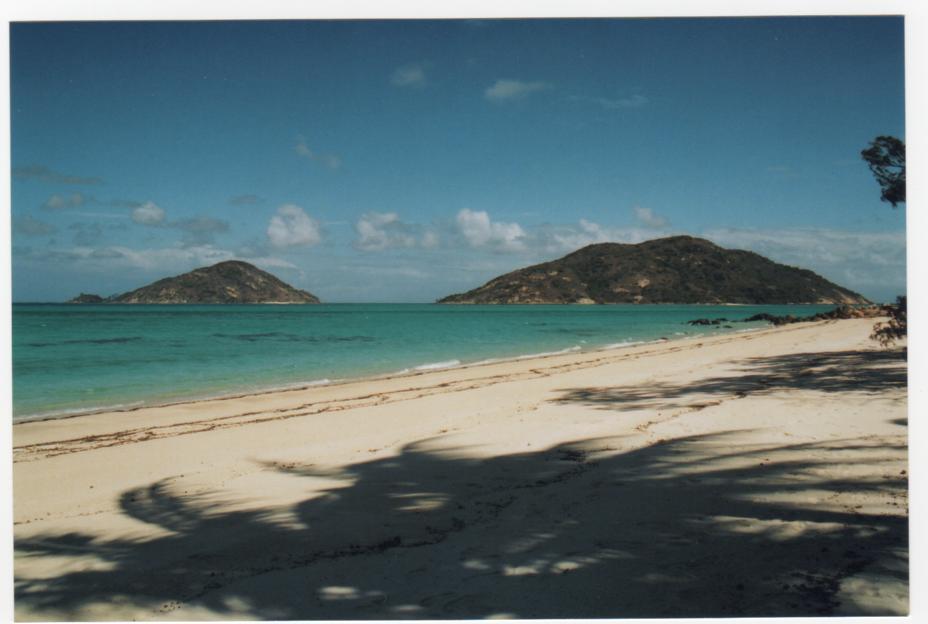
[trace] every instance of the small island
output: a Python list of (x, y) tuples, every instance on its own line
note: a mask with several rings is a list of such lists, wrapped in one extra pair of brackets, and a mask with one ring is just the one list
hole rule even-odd
[(293, 287), (273, 275), (246, 262), (231, 260), (200, 268), (177, 276), (165, 278), (143, 287), (105, 299), (95, 295), (82, 294), (67, 303), (171, 304), (259, 304), (264, 303), (317, 304), (321, 301), (313, 294)]
[(66, 303), (73, 304), (98, 304), (107, 302), (104, 298), (96, 294), (80, 293), (79, 295), (67, 301)]

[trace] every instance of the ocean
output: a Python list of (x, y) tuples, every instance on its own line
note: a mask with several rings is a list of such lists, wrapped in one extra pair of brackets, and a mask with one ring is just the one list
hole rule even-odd
[(710, 306), (706, 305), (570, 305), (493, 306), (410, 304), (235, 305), (94, 305), (14, 304), (12, 312), (13, 337), (13, 420), (19, 421), (301, 386), (541, 354), (620, 347), (650, 341), (755, 329), (767, 323), (733, 323), (731, 329), (719, 326), (690, 326), (685, 321), (700, 318), (743, 319), (758, 313), (809, 315), (835, 307), (827, 305)]

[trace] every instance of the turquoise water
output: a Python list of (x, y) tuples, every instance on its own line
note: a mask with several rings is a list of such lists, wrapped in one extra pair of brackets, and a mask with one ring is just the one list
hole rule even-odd
[(13, 306), (13, 386), (14, 420), (53, 416), (314, 383), (321, 383), (419, 369), (448, 367), (486, 360), (568, 350), (591, 349), (637, 342), (763, 327), (764, 323), (736, 323), (733, 329), (689, 326), (685, 321), (698, 318), (744, 319), (759, 312), (805, 315), (827, 310), (834, 306), (707, 306), (673, 305), (547, 306), (450, 306), (427, 304), (329, 304), (306, 306), (256, 305), (85, 305), (17, 304)]

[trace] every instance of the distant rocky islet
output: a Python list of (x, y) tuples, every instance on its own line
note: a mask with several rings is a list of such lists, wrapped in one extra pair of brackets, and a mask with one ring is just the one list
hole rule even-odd
[(70, 299), (65, 303), (78, 304), (96, 304), (105, 303), (106, 299), (96, 294), (81, 293), (76, 297)]
[(122, 304), (251, 304), (264, 303), (319, 304), (319, 299), (309, 292), (295, 288), (271, 274), (245, 262), (232, 260), (197, 269), (174, 277), (168, 277), (132, 291), (104, 299), (98, 295), (82, 293), (67, 303), (80, 304), (107, 303)]
[(441, 298), (438, 303), (463, 304), (616, 304), (622, 303), (736, 304), (869, 304), (865, 297), (831, 282), (809, 270), (776, 263), (754, 252), (724, 249), (707, 240), (688, 236), (675, 236), (634, 244), (604, 243), (589, 245), (559, 259), (517, 270), (498, 277), (475, 289)]

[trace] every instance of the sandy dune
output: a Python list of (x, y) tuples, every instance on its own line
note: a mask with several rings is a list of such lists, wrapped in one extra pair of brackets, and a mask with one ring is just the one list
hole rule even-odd
[(16, 425), (13, 430), (16, 616), (20, 620), (91, 619), (324, 619), (750, 616), (907, 614), (908, 607), (906, 367), (904, 352), (879, 350), (868, 338), (873, 319), (795, 325), (758, 332), (477, 366), (340, 385)]

